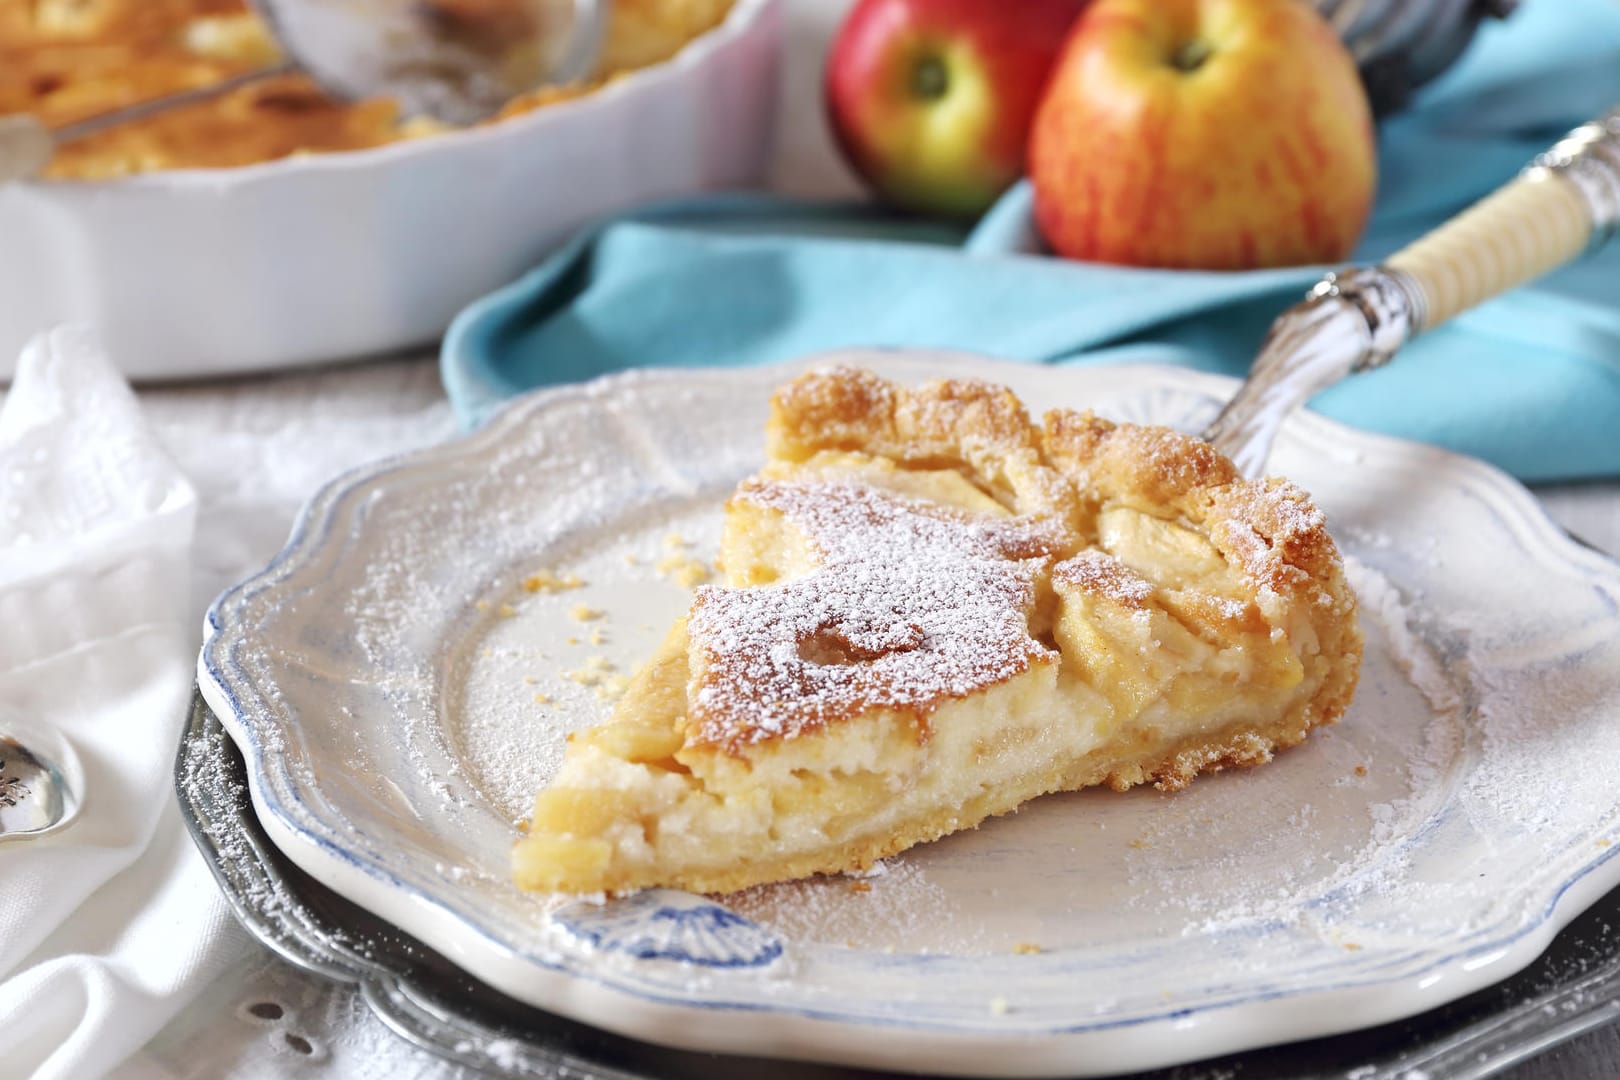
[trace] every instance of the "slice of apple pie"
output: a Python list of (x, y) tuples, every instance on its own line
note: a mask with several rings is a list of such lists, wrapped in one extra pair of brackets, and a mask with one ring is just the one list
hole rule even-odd
[(979, 823), (1045, 793), (1106, 783), (1118, 791), (1148, 781), (1177, 790), (1204, 770), (1261, 763), (1343, 713), (1354, 691), (1362, 651), (1353, 598), (1319, 510), (1288, 481), (1249, 482), (1207, 444), (1167, 429), (1130, 426), (1058, 409), (1038, 429), (1007, 389), (958, 379), (908, 390), (864, 372), (840, 368), (802, 376), (775, 395), (767, 433), (768, 464), (728, 502), (721, 551), (725, 584), (704, 587), (606, 723), (575, 736), (514, 852), (514, 878), (526, 889), (597, 893), (664, 885), (711, 893), (811, 874), (859, 869), (908, 847)]

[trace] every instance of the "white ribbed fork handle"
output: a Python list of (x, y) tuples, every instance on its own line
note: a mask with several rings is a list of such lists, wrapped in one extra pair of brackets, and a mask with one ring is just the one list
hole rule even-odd
[(1541, 156), (1514, 181), (1386, 260), (1383, 268), (1406, 276), (1422, 296), (1421, 321), (1412, 332), (1434, 327), (1472, 306), (1567, 263), (1609, 236), (1620, 222), (1620, 112), (1619, 108), (1604, 118), (1582, 126)]

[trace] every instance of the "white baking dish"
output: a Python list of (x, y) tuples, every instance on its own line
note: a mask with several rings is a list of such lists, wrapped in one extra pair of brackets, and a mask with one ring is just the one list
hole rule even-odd
[(105, 182), (39, 182), (0, 188), (0, 378), (9, 379), (22, 344), (39, 329), (69, 320), (96, 325), (121, 369), (132, 378), (165, 379), (306, 364), (390, 350), (434, 339), (461, 306), (524, 271), (565, 234), (595, 217), (664, 197), (758, 182), (767, 164), (781, 34), (777, 0), (740, 0), (725, 22), (666, 63), (628, 75), (593, 94), (487, 127), (369, 150), (283, 160), (238, 169), (170, 171)]

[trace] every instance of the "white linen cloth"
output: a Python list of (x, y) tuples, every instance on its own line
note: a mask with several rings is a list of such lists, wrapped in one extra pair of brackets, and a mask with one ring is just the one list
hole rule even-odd
[[(39, 839), (0, 844), (0, 1078), (284, 1077), (302, 1072), (355, 1077), (362, 1062), (376, 1077), (455, 1076), (385, 1031), (350, 990), (298, 972), (259, 947), (236, 925), (178, 816), (171, 775), (207, 604), (221, 589), (263, 566), (282, 545), (298, 508), (322, 481), (354, 464), (450, 437), (455, 428), (431, 359), (403, 359), (295, 376), (146, 391), (139, 401), (84, 331), (57, 330), (31, 345), (0, 408), (0, 729), (54, 730), (67, 737), (84, 767), (87, 798), (71, 827)], [(271, 999), (284, 1013), (269, 1021), (247, 1008)], [(139, 1052), (161, 1030), (160, 1053)]]
[(191, 678), (193, 628), (189, 623), (189, 559), (196, 509), (194, 489), (152, 438), (131, 392), (87, 332), (65, 329), (43, 335), (27, 348), (0, 417), (0, 730), (51, 729), (67, 740), (83, 766), (84, 802), (78, 818), (62, 832), (0, 846), (0, 1030), (6, 1031), (0, 1074), (84, 1078), (102, 1073), (145, 1043), (244, 945), (183, 828), (172, 796), (172, 765)]

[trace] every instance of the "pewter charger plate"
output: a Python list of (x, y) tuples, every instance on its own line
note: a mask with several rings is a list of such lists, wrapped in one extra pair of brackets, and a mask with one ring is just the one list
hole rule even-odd
[[(1563, 924), (1620, 880), (1612, 783), (1620, 753), (1620, 568), (1564, 538), (1516, 483), (1475, 461), (1301, 417), (1284, 432), (1274, 464), (1315, 494), (1349, 557), (1369, 643), (1361, 691), (1346, 721), (1263, 769), (1206, 777), (1182, 794), (1088, 792), (1039, 800), (1018, 814), (905, 854), (872, 880), (820, 879), (710, 900), (661, 890), (605, 905), (524, 896), (505, 882), (506, 854), (529, 796), (555, 766), (564, 734), (606, 714), (597, 692), (648, 652), (687, 596), (658, 569), (711, 550), (721, 500), (757, 464), (765, 400), (789, 368), (630, 375), (524, 398), (471, 439), (343, 476), (314, 499), (278, 560), (214, 604), (200, 666), (202, 692), (244, 753), (254, 805), (268, 835), (302, 869), (510, 997), (605, 1029), (672, 1046), (938, 1072), (1010, 1075), (1096, 1074), (1157, 1066), (1408, 1017), (1507, 977), (1534, 959)], [(1044, 369), (935, 353), (855, 353), (843, 357), (904, 379), (962, 373), (1003, 380), (1035, 407), (1064, 404), (1197, 430), (1231, 381), (1155, 367)], [(541, 568), (582, 578), (580, 590), (529, 594), (519, 582)]]

